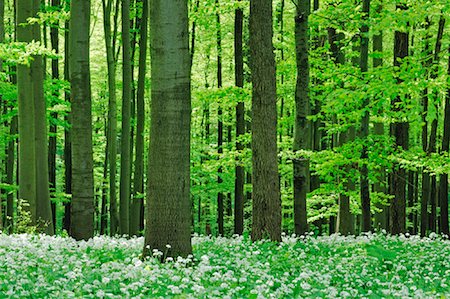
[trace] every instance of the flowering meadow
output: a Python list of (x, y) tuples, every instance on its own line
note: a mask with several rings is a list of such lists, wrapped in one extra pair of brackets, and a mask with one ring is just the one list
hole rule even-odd
[[(249, 239), (241, 237), (217, 238), (195, 236), (193, 240), (194, 254), (186, 259), (179, 258), (162, 264), (154, 257), (143, 262), (139, 259), (143, 245), (143, 238), (119, 238), (97, 237), (86, 242), (77, 242), (70, 238), (39, 235), (0, 235), (0, 298), (434, 298), (444, 298), (450, 295), (450, 242), (436, 236), (424, 239), (414, 236), (392, 236), (381, 234), (372, 234), (356, 237), (344, 237), (336, 235), (324, 237), (284, 237), (282, 243), (261, 242), (251, 243)], [(165, 253), (155, 252), (155, 257)]]

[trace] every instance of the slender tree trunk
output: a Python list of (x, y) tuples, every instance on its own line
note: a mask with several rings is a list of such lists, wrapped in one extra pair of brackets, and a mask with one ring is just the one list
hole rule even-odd
[(100, 235), (105, 235), (107, 232), (107, 222), (108, 218), (107, 211), (107, 197), (108, 167), (109, 151), (108, 153), (109, 145), (109, 141), (107, 137), (109, 131), (108, 124), (108, 120), (106, 120), (104, 125), (105, 129), (106, 142), (105, 151), (105, 155), (103, 169), (103, 179), (101, 185), (101, 193), (100, 212), (100, 216), (98, 220), (100, 229)]
[[(37, 223), (41, 230), (48, 234), (54, 234), (54, 229), (50, 202), (49, 183), (48, 160), (48, 138), (47, 127), (46, 104), (44, 96), (44, 79), (43, 56), (36, 56), (32, 64), (33, 86), (33, 91), (35, 110), (35, 139), (36, 179), (36, 211)], [(41, 31), (39, 25), (34, 25), (33, 30), (34, 40), (38, 41), (41, 40)], [(34, 15), (40, 11), (40, 5), (39, 1), (34, 1)]]
[(281, 203), (277, 159), (277, 117), (276, 94), (276, 81), (275, 62), (272, 39), (273, 35), (272, 20), (272, 0), (250, 0), (250, 49), (253, 91), (252, 100), (252, 152), (253, 176), (252, 180), (253, 190), (253, 203), (252, 240), (257, 240), (269, 237), (272, 241), (281, 241)]
[[(52, 111), (51, 116), (49, 144), (48, 164), (49, 170), (49, 183), (51, 198), (55, 198), (54, 193), (56, 190), (56, 149), (57, 141), (56, 143), (57, 126), (55, 121), (58, 117), (58, 113)], [(50, 32), (52, 50), (59, 54), (59, 23), (53, 23)], [(59, 59), (55, 57), (52, 61), (52, 80), (59, 80)], [(51, 203), (52, 215), (53, 223), (56, 230), (56, 203), (52, 201)], [(56, 9), (60, 10), (60, 0), (52, 0), (51, 5)], [(58, 97), (60, 92), (55, 92), (54, 97)]]
[[(369, 106), (369, 98), (364, 98), (363, 109), (365, 109), (363, 114), (361, 128), (361, 137), (364, 143), (361, 155), (362, 163), (360, 167), (360, 189), (362, 213), (362, 231), (365, 232), (372, 230), (371, 219), (370, 197), (368, 164), (368, 149), (366, 144), (369, 133), (369, 126), (370, 118), (368, 106)], [(360, 65), (360, 70), (364, 75), (368, 70), (369, 37), (368, 34), (369, 28), (367, 23), (369, 18), (370, 8), (370, 0), (363, 0), (363, 5), (362, 9), (363, 17), (363, 24), (361, 28), (361, 42)]]
[[(375, 228), (388, 230), (388, 206), (379, 204), (376, 207), (382, 211), (376, 212), (374, 216)], [(376, 193), (387, 194), (387, 190), (386, 169), (383, 167), (381, 167), (378, 172), (378, 176), (377, 180), (374, 185), (374, 190)], [(383, 32), (378, 33), (373, 36), (373, 52), (378, 53), (383, 53)], [(374, 125), (374, 134), (382, 138), (385, 134), (385, 127), (383, 122), (375, 122)], [(383, 59), (379, 57), (373, 57), (373, 67), (376, 68), (383, 66)], [(382, 5), (378, 5), (375, 13), (379, 14), (382, 9)], [(378, 114), (383, 115), (384, 111), (379, 111)]]
[[(192, 26), (191, 37), (190, 53), (191, 65), (191, 70), (194, 59), (195, 50), (196, 32), (196, 26), (197, 24), (195, 20), (194, 19)], [(194, 11), (194, 16), (198, 11), (200, 3), (200, 0), (197, 0), (195, 4)]]
[[(438, 26), (438, 31), (435, 46), (433, 58), (433, 64), (430, 77), (434, 81), (438, 76), (439, 67), (440, 59), (440, 55), (442, 43), (442, 39), (444, 31), (445, 25), (445, 17), (441, 15)], [(434, 106), (434, 110), (436, 114), (432, 121), (431, 128), (430, 137), (427, 150), (427, 154), (430, 155), (436, 152), (437, 132), (438, 127), (439, 109), (440, 104), (437, 102), (439, 98), (438, 92), (434, 90), (433, 95), (434, 102), (430, 103)], [(430, 198), (431, 208), (431, 212), (429, 216), (429, 227), (431, 231), (436, 232), (437, 218), (437, 187), (436, 176), (432, 176), (431, 179)]]
[(136, 234), (144, 228), (140, 227), (142, 222), (141, 217), (141, 211), (143, 207), (144, 183), (144, 142), (145, 120), (145, 79), (147, 63), (148, 19), (148, 0), (143, 0), (143, 11), (140, 31), (139, 52), (139, 67), (137, 93), (137, 120), (136, 143), (136, 153), (134, 173), (134, 195), (131, 207), (132, 215), (130, 219), (130, 234)]
[[(0, 43), (4, 43), (5, 36), (5, 32), (4, 13), (5, 5), (4, 0), (0, 0)], [(4, 230), (4, 224), (6, 224), (6, 219), (3, 221), (5, 213), (3, 211), (3, 202), (2, 204), (3, 198), (3, 194), (0, 194), (0, 230)], [(3, 62), (0, 58), (0, 72), (4, 71), (3, 70)], [(5, 102), (5, 107), (4, 111), (7, 111), (6, 103)], [(2, 100), (2, 96), (0, 94), (0, 101)], [(3, 177), (1, 177), (1, 182), (3, 182)]]
[[(186, 0), (150, 0), (150, 27), (152, 94), (151, 99), (152, 103), (149, 160), (149, 173), (147, 199), (147, 214), (144, 255), (148, 255), (153, 248), (168, 253), (164, 256), (186, 256), (192, 252), (191, 237), (190, 162), (190, 128), (191, 106), (190, 81), (190, 62), (188, 24), (188, 4)], [(167, 243), (171, 245), (170, 249), (166, 248)]]
[(130, 25), (130, 0), (122, 0), (122, 25), (123, 69), (123, 84), (122, 107), (122, 121), (121, 144), (120, 187), (120, 222), (120, 234), (124, 235), (129, 234), (129, 216), (130, 194), (130, 182), (131, 178), (130, 167), (131, 163), (130, 156), (131, 132), (131, 78)]
[[(285, 55), (284, 44), (285, 36), (284, 28), (285, 24), (284, 20), (285, 0), (281, 0), (278, 18), (278, 22), (280, 27), (279, 35), (280, 39), (280, 52), (281, 58), (280, 56), (282, 63), (285, 59)], [(281, 97), (280, 102), (281, 100), (280, 109), (279, 120), (283, 120), (285, 107), (285, 101), (284, 97)], [(279, 142), (283, 142), (283, 135), (284, 131), (283, 124), (281, 121), (279, 124)], [(285, 78), (284, 74), (282, 74), (281, 77), (280, 84), (282, 85), (284, 84)]]
[[(299, 0), (297, 3), (297, 10), (295, 20), (296, 53), (297, 63), (297, 78), (295, 98), (296, 107), (295, 120), (294, 142), (293, 147), (294, 151), (302, 150), (307, 150), (311, 148), (311, 135), (310, 122), (307, 118), (310, 114), (310, 108), (309, 85), (310, 80), (309, 59), (309, 29), (308, 20), (310, 12), (310, 0)], [(306, 233), (308, 229), (307, 221), (306, 198), (309, 191), (310, 182), (309, 159), (302, 156), (294, 159), (293, 164), (294, 188), (294, 218), (295, 234), (302, 235)]]
[[(109, 202), (110, 224), (110, 235), (114, 236), (118, 231), (119, 218), (118, 217), (116, 184), (117, 170), (117, 164), (116, 160), (117, 156), (117, 110), (116, 87), (116, 73), (115, 40), (117, 29), (116, 21), (114, 25), (113, 35), (111, 37), (111, 17), (113, 6), (113, 0), (102, 0), (105, 38), (108, 75), (108, 136), (107, 136), (109, 148), (108, 149), (109, 157), (108, 161), (109, 167)], [(117, 3), (116, 3), (114, 19), (117, 18), (118, 10)]]
[[(426, 234), (428, 226), (428, 206), (430, 195), (430, 176), (428, 172), (422, 170), (422, 189), (421, 200), (420, 229), (420, 233), (423, 238)], [(428, 147), (428, 122), (427, 118), (428, 110), (428, 87), (426, 87), (422, 94), (422, 120), (423, 124), (422, 129), (422, 149), (426, 154)], [(425, 21), (425, 28), (426, 32), (425, 41), (425, 53), (424, 53), (427, 58), (424, 63), (425, 72), (427, 78), (429, 74), (429, 69), (432, 63), (432, 55), (430, 47), (430, 41), (431, 37), (429, 33), (429, 29), (431, 24), (428, 16)]]
[[(72, 194), (72, 154), (71, 129), (66, 127), (64, 131), (64, 152), (65, 174), (65, 192), (68, 196)], [(65, 24), (64, 53), (64, 80), (70, 81), (69, 60), (69, 54), (70, 50), (69, 43), (69, 29), (70, 25), (68, 21)], [(64, 206), (63, 229), (70, 233), (71, 213), (71, 202), (65, 202)], [(70, 91), (65, 91), (65, 102), (71, 102)], [(65, 120), (68, 124), (72, 124), (71, 111), (65, 118)], [(71, 5), (66, 3), (68, 7), (65, 9), (69, 10)]]
[[(394, 199), (391, 206), (390, 225), (390, 230), (392, 234), (406, 233), (406, 183), (407, 179), (406, 174), (406, 170), (402, 168), (398, 165), (394, 165), (392, 180), (392, 189), (394, 193)], [(409, 147), (409, 123), (402, 120), (395, 120), (391, 125), (391, 134), (394, 138), (395, 146), (402, 150), (407, 150)], [(408, 56), (409, 50), (409, 36), (408, 32), (395, 31), (394, 50), (394, 66), (400, 67), (401, 63), (401, 60)], [(392, 100), (391, 104), (393, 112), (398, 112), (400, 108), (398, 105), (402, 100), (400, 96)], [(409, 8), (405, 5), (397, 5), (397, 9), (402, 10), (406, 10)], [(396, 78), (398, 83), (402, 82), (400, 78)]]
[[(218, 88), (221, 89), (223, 84), (222, 79), (222, 44), (221, 29), (220, 14), (216, 12), (216, 32), (217, 54), (217, 72)], [(224, 236), (224, 196), (223, 192), (219, 191), (217, 197), (217, 215), (218, 231), (219, 235)], [(223, 152), (223, 112), (222, 107), (219, 101), (218, 116), (218, 150), (219, 160)], [(222, 177), (223, 169), (221, 165), (218, 170), (218, 180), (219, 188), (221, 188), (223, 181)], [(217, 9), (220, 7), (219, 0), (215, 0), (215, 4)]]
[(70, 35), (70, 68), (72, 111), (72, 196), (71, 219), (71, 236), (78, 240), (91, 238), (94, 234), (94, 192), (93, 169), (92, 131), (91, 92), (90, 80), (89, 49), (90, 11), (90, 0), (85, 0), (81, 1), (71, 1)]
[[(244, 72), (243, 49), (243, 10), (239, 8), (235, 10), (235, 32), (234, 36), (235, 38), (234, 42), (235, 58), (235, 83), (236, 87), (243, 88), (244, 84)], [(244, 185), (245, 175), (244, 168), (241, 162), (238, 160), (235, 170), (235, 195), (234, 216), (235, 214), (234, 223), (234, 233), (240, 235), (243, 233), (244, 213)], [(240, 101), (236, 107), (236, 147), (237, 151), (241, 152), (245, 149), (241, 141), (240, 143), (240, 138), (245, 132), (245, 121), (244, 117), (245, 113), (244, 101)]]
[[(354, 234), (354, 218), (350, 211), (350, 198), (348, 194), (348, 191), (354, 188), (354, 183), (348, 182), (344, 184), (344, 191), (339, 194), (338, 204), (339, 206), (335, 230), (343, 235)], [(343, 33), (337, 33), (336, 29), (332, 28), (328, 28), (328, 38), (329, 40), (332, 58), (337, 65), (341, 65), (345, 63), (345, 57), (344, 53), (340, 47), (340, 41), (344, 38)], [(339, 146), (343, 145), (351, 138), (350, 129), (340, 133), (339, 136), (335, 136), (334, 139), (333, 144)], [(330, 233), (333, 233), (335, 219), (330, 219)], [(350, 173), (351, 165), (346, 166), (346, 171)], [(342, 178), (338, 178), (339, 184)]]
[[(440, 232), (447, 235), (449, 234), (448, 206), (448, 174), (441, 174), (439, 182), (439, 192), (440, 214)], [(442, 141), (441, 152), (444, 153), (449, 151), (450, 135), (450, 87), (447, 87), (447, 92), (445, 100), (444, 128)], [(447, 75), (450, 78), (450, 56), (449, 57)], [(449, 45), (448, 53), (450, 54), (450, 47)]]

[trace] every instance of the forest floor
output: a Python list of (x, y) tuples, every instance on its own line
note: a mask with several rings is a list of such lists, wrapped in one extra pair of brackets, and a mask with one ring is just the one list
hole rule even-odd
[(421, 239), (415, 236), (402, 236), (396, 237), (379, 234), (373, 234), (357, 237), (343, 237), (335, 235), (327, 237), (306, 237), (298, 238), (285, 236), (282, 243), (261, 242), (251, 243), (248, 238), (237, 237), (229, 238), (193, 237), (194, 256), (161, 264), (154, 257), (142, 263), (139, 258), (143, 245), (143, 238), (121, 238), (97, 237), (87, 242), (77, 242), (69, 238), (31, 235), (0, 235), (0, 298), (310, 298), (444, 298), (450, 296), (450, 241), (436, 237)]

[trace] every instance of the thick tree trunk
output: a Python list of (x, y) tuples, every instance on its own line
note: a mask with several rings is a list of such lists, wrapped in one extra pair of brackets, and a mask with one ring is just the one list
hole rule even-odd
[[(23, 65), (19, 65), (17, 70), (18, 84), (19, 122), (19, 138), (20, 142), (19, 153), (19, 197), (24, 200), (29, 204), (24, 208), (31, 213), (32, 225), (38, 225), (41, 231), (51, 234), (53, 233), (53, 225), (51, 217), (48, 183), (47, 130), (46, 123), (45, 104), (43, 92), (43, 79), (42, 56), (35, 56), (29, 66)], [(32, 1), (17, 0), (17, 24), (27, 23), (28, 18), (36, 16), (39, 10), (40, 3), (38, 0)], [(40, 28), (38, 24), (24, 26), (20, 25), (17, 28), (17, 40), (20, 42), (30, 42), (34, 40), (40, 41)]]
[[(147, 214), (144, 255), (148, 255), (154, 248), (166, 253), (165, 256), (186, 256), (192, 252), (191, 239), (190, 162), (190, 128), (191, 106), (190, 81), (190, 63), (188, 21), (188, 5), (186, 0), (150, 0), (150, 27), (152, 93), (151, 98), (152, 103), (149, 160), (149, 173), (147, 199)], [(172, 248), (167, 248), (168, 243)]]
[[(391, 207), (390, 224), (390, 230), (392, 234), (406, 233), (406, 183), (407, 179), (406, 174), (406, 170), (401, 168), (399, 165), (394, 165), (392, 181), (392, 188), (394, 196)], [(391, 125), (391, 135), (393, 136), (396, 147), (401, 150), (407, 150), (409, 146), (409, 123), (402, 120), (395, 120)], [(409, 50), (409, 36), (408, 32), (395, 31), (394, 50), (394, 66), (400, 66), (402, 59), (408, 56)], [(396, 97), (391, 104), (393, 111), (398, 112), (400, 108), (399, 108), (398, 104), (402, 101), (401, 97)], [(397, 5), (397, 9), (406, 10), (409, 8), (404, 5)], [(397, 82), (401, 83), (401, 79), (397, 77)]]
[(91, 94), (90, 77), (89, 54), (90, 10), (90, 0), (85, 0), (81, 1), (71, 1), (70, 35), (70, 69), (72, 112), (72, 196), (71, 219), (71, 228), (70, 233), (76, 240), (92, 238), (94, 234), (94, 192), (93, 169), (92, 130)]
[[(19, 175), (19, 198), (27, 202), (28, 206), (25, 206), (25, 210), (31, 213), (32, 224), (36, 225), (36, 194), (35, 190), (36, 184), (35, 134), (35, 112), (32, 82), (33, 77), (32, 72), (32, 68), (24, 65), (17, 65), (17, 72), (18, 107), (19, 143), (19, 151), (18, 155), (19, 163), (18, 171)], [(27, 23), (27, 18), (34, 16), (33, 13), (33, 2), (26, 0), (17, 0), (17, 24)], [(31, 42), (33, 39), (33, 33), (31, 25), (25, 26), (17, 26), (17, 41), (22, 42)]]
[[(309, 57), (309, 45), (308, 20), (310, 12), (310, 0), (299, 0), (297, 4), (297, 10), (295, 18), (296, 59), (297, 63), (297, 77), (295, 99), (295, 123), (293, 151), (311, 149), (311, 124), (307, 117), (310, 115), (310, 108), (309, 85), (310, 80)], [(294, 220), (295, 234), (302, 235), (306, 233), (308, 229), (307, 218), (306, 199), (309, 191), (310, 182), (309, 159), (305, 157), (298, 157), (293, 160), (294, 194)]]
[(250, 0), (250, 48), (253, 92), (252, 99), (252, 153), (253, 175), (252, 179), (253, 191), (253, 205), (252, 240), (258, 240), (266, 238), (276, 241), (281, 241), (281, 203), (277, 159), (277, 119), (275, 62), (272, 39), (273, 35), (272, 20), (272, 0)]
[[(244, 72), (243, 49), (243, 9), (236, 9), (235, 14), (235, 32), (234, 36), (235, 38), (234, 42), (235, 58), (235, 83), (236, 87), (243, 88), (244, 84)], [(235, 170), (235, 195), (234, 216), (235, 214), (234, 223), (234, 233), (240, 235), (243, 233), (244, 213), (244, 188), (245, 172), (242, 163), (238, 160)], [(236, 107), (236, 150), (242, 152), (245, 148), (239, 139), (245, 132), (245, 121), (244, 117), (245, 113), (245, 109), (244, 102), (240, 101)]]

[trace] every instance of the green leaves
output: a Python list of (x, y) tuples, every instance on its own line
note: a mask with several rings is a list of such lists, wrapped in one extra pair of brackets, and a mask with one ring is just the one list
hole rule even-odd
[(53, 51), (43, 46), (40, 42), (33, 41), (30, 43), (17, 42), (13, 42), (6, 44), (0, 44), (0, 59), (5, 61), (9, 63), (26, 65), (30, 65), (31, 61), (33, 60), (33, 56), (37, 56), (39, 55), (46, 56), (50, 58), (56, 58), (60, 56)]

